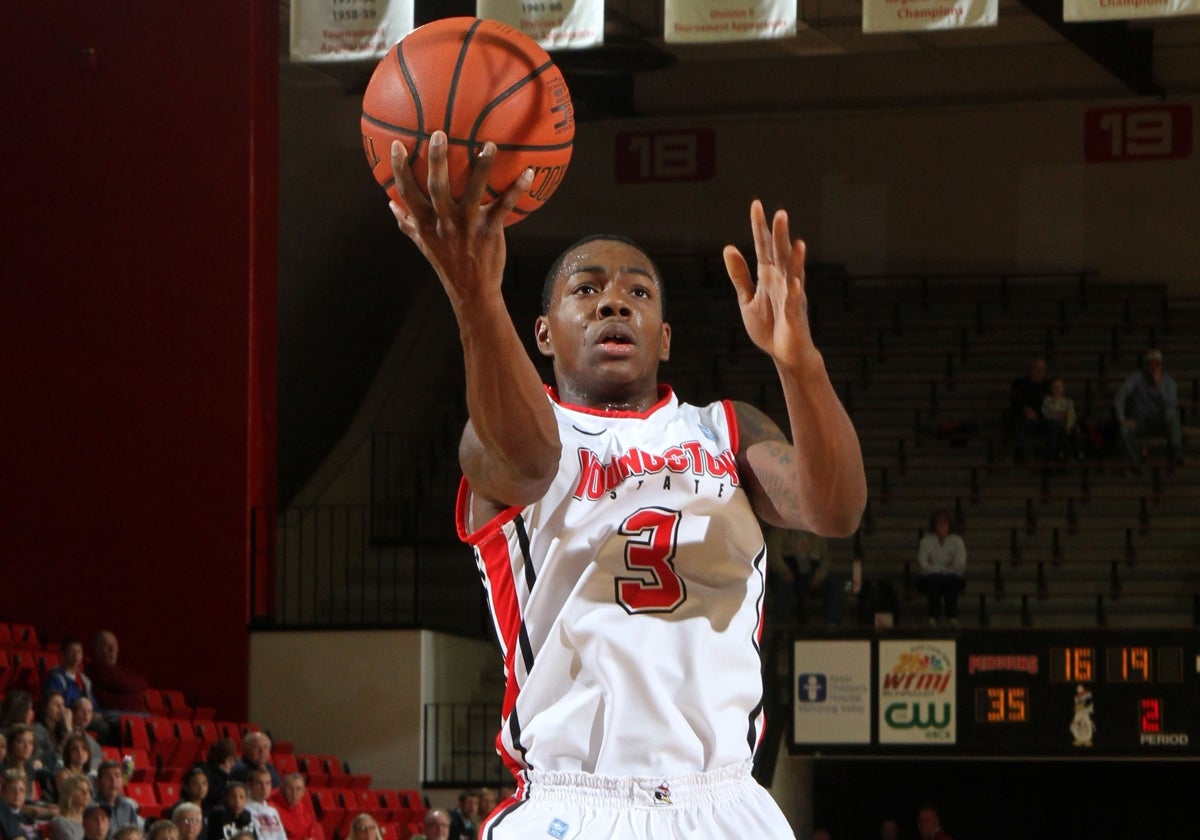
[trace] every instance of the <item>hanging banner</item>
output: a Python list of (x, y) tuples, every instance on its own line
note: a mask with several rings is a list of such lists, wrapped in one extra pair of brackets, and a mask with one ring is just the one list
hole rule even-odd
[(413, 0), (292, 0), (290, 24), (290, 57), (292, 61), (328, 62), (381, 58), (391, 46), (413, 29)]
[(874, 33), (939, 30), (991, 26), (996, 26), (998, 17), (998, 0), (863, 0), (863, 33)]
[(719, 42), (794, 37), (797, 31), (797, 0), (665, 0), (664, 38), (665, 42), (684, 43)]
[(1083, 21), (1097, 21), (1178, 16), (1200, 14), (1200, 0), (1064, 0), (1064, 21), (1070, 22)]
[(545, 49), (568, 49), (598, 46), (603, 43), (604, 21), (604, 0), (477, 0), (476, 17), (499, 21), (523, 32)]

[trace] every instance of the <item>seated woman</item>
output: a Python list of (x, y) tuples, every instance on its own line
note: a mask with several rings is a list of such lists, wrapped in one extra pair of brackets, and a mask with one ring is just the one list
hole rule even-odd
[(61, 765), (48, 784), (51, 789), (47, 791), (47, 797), (61, 803), (61, 798), (65, 779), (75, 775), (88, 775), (92, 768), (92, 758), (91, 747), (88, 740), (83, 734), (77, 732), (69, 735), (64, 743), (62, 752)]
[(71, 713), (66, 707), (61, 692), (48, 691), (43, 693), (38, 703), (35, 721), (32, 725), (35, 739), (35, 754), (45, 772), (50, 775), (56, 772), (62, 764), (61, 752), (66, 739), (71, 733)]
[(213, 809), (209, 814), (207, 832), (208, 840), (231, 840), (236, 835), (243, 833), (255, 834), (255, 823), (251, 814), (246, 808), (248, 794), (245, 784), (235, 781), (229, 783), (226, 787), (222, 806)]
[(177, 803), (172, 804), (163, 814), (163, 819), (173, 819), (175, 810), (184, 804), (190, 803), (198, 807), (203, 815), (205, 808), (205, 802), (208, 797), (209, 791), (208, 777), (202, 765), (195, 765), (184, 773), (180, 788), (180, 797)]
[(59, 813), (48, 823), (50, 840), (84, 840), (83, 812), (92, 801), (92, 784), (86, 775), (76, 773), (67, 776), (62, 780), (59, 792)]
[(964, 590), (967, 557), (965, 544), (960, 536), (951, 532), (951, 517), (945, 509), (933, 511), (929, 524), (929, 530), (920, 541), (917, 555), (918, 575), (916, 582), (917, 589), (928, 597), (928, 621), (931, 626), (937, 626), (944, 616), (953, 627), (958, 627), (957, 612), (957, 597)]

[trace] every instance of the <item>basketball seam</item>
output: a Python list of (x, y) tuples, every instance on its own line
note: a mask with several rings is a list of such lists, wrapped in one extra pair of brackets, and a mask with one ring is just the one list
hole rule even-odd
[(451, 80), (447, 98), (443, 131), (449, 136), (452, 123), (456, 96), (459, 82), (469, 48), (477, 30), (482, 23), (482, 20), (475, 20), (468, 29), (461, 45)]
[[(479, 131), (483, 123), (492, 111), (526, 85), (554, 66), (552, 61), (547, 61), (492, 99), (479, 113), (468, 137), (469, 142), (474, 144)], [(503, 146), (497, 143), (497, 148), (510, 150), (527, 148), (522, 146)], [(539, 148), (564, 148), (567, 144)]]
[[(409, 91), (414, 107), (416, 125), (421, 128), (425, 126), (423, 111), (423, 107), (418, 89), (403, 54), (403, 39), (396, 46), (396, 54), (400, 72)], [(415, 141), (410, 160), (416, 160), (419, 156), (422, 143), (424, 139), (423, 131), (418, 130), (414, 135)], [(391, 127), (399, 130), (399, 127)]]

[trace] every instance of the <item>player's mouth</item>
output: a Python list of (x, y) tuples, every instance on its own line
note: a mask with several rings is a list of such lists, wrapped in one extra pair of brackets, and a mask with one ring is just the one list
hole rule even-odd
[(632, 354), (635, 350), (634, 334), (625, 325), (618, 323), (605, 325), (600, 334), (597, 344), (608, 355), (622, 357)]

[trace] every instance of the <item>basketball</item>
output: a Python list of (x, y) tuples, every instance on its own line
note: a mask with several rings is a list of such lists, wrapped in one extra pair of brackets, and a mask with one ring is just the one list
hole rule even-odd
[(390, 48), (374, 70), (364, 94), (361, 129), (364, 151), (375, 178), (393, 200), (401, 203), (391, 170), (390, 151), (393, 139), (405, 144), (417, 184), (427, 192), (429, 138), (434, 130), (443, 129), (448, 137), (447, 157), (452, 193), (461, 198), (472, 164), (486, 140), (496, 143), (497, 151), (484, 198), (485, 204), (496, 198), (529, 166), (535, 171), (532, 184), (505, 219), (506, 226), (525, 218), (550, 198), (562, 180), (570, 160), (574, 134), (574, 112), (567, 85), (548, 54), (532, 38), (501, 22), (467, 17), (436, 20), (415, 29)]

